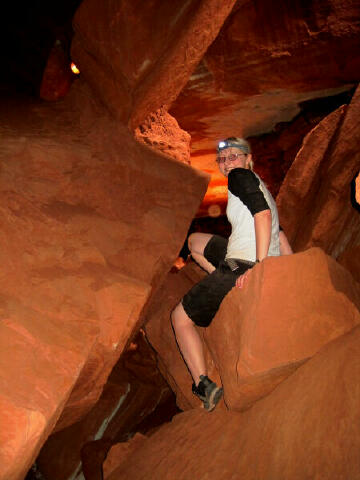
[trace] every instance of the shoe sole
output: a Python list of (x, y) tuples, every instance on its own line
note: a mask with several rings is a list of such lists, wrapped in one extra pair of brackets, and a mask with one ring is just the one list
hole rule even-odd
[(204, 408), (209, 412), (210, 412), (215, 408), (217, 404), (220, 400), (223, 394), (223, 389), (220, 387), (216, 387), (211, 393), (209, 397), (205, 402), (204, 400)]

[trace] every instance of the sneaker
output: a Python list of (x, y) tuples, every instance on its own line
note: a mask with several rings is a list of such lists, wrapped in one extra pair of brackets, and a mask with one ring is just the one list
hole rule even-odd
[(209, 379), (207, 376), (201, 375), (199, 383), (197, 387), (193, 382), (192, 388), (192, 392), (202, 400), (204, 404), (204, 408), (208, 411), (212, 411), (215, 407), (221, 398), (223, 394), (223, 389), (217, 386), (216, 383)]

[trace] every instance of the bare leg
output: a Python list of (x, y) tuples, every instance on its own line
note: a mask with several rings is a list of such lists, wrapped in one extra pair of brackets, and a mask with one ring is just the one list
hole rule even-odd
[(189, 236), (188, 241), (188, 246), (190, 251), (193, 258), (203, 269), (209, 273), (212, 273), (215, 269), (214, 265), (211, 264), (204, 256), (204, 250), (207, 244), (213, 235), (205, 233), (194, 233)]
[(179, 303), (172, 313), (172, 323), (178, 345), (186, 364), (190, 371), (196, 385), (198, 385), (200, 375), (207, 375), (203, 349), (203, 344), (195, 325), (186, 313), (181, 303)]

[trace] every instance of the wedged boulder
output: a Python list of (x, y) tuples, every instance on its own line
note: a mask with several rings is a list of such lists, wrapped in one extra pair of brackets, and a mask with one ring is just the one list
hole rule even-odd
[[(307, 251), (289, 256), (269, 258), (254, 268), (244, 289), (234, 288), (226, 297), (212, 323), (207, 329), (200, 329), (207, 347), (205, 352), (210, 368), (209, 373), (217, 380), (220, 375), (224, 390), (224, 400), (229, 410), (245, 410), (262, 397), (268, 394), (280, 383), (328, 342), (348, 331), (360, 322), (360, 286), (353, 279), (351, 275), (334, 260), (316, 247)], [(179, 281), (167, 279), (168, 293), (159, 312), (154, 309), (146, 326), (146, 332), (158, 355), (169, 382), (177, 395), (180, 408), (186, 408), (198, 404), (191, 392), (191, 379), (177, 350), (169, 320), (170, 311), (181, 297), (189, 283), (179, 277)]]
[(139, 439), (139, 445), (130, 444), (131, 453), (127, 456), (121, 455), (117, 468), (105, 480), (150, 480), (155, 479), (201, 480), (216, 478), (222, 480), (236, 479), (253, 480), (299, 480), (321, 478), (332, 480), (358, 479), (360, 470), (360, 431), (358, 427), (360, 420), (360, 326), (326, 345), (312, 358), (281, 384), (268, 396), (257, 403), (248, 411), (241, 413), (230, 411), (216, 410), (210, 414), (196, 409), (177, 415), (170, 424), (165, 425), (149, 439)]

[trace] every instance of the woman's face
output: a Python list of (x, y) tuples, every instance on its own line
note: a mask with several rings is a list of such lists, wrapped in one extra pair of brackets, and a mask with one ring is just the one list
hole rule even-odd
[(251, 159), (251, 155), (243, 153), (240, 149), (234, 147), (230, 147), (225, 149), (220, 152), (217, 157), (217, 161), (219, 168), (220, 172), (226, 177), (227, 177), (231, 170), (237, 168), (249, 168), (249, 164)]

